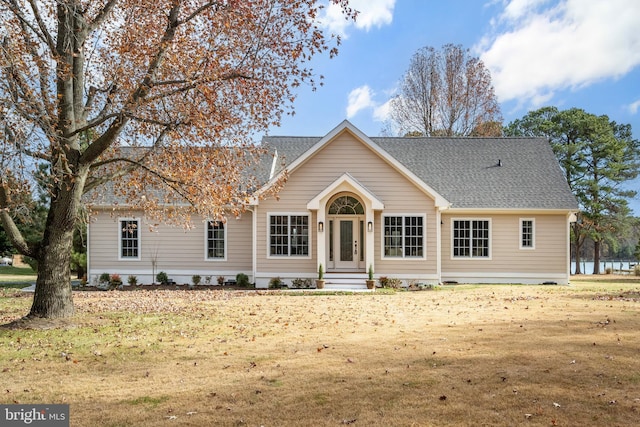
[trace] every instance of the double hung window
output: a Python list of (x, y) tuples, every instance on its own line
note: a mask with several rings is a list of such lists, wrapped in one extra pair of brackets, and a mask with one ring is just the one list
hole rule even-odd
[(309, 256), (309, 215), (269, 215), (269, 256)]
[(453, 219), (453, 258), (489, 258), (490, 254), (490, 220)]
[(140, 221), (137, 219), (119, 219), (119, 258), (122, 260), (140, 260)]
[(389, 257), (412, 258), (423, 258), (425, 253), (425, 229), (424, 224), (425, 220), (424, 216), (384, 216), (384, 256)]

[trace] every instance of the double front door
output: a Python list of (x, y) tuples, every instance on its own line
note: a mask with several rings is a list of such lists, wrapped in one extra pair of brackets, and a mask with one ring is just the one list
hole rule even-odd
[(364, 254), (364, 240), (363, 220), (357, 216), (351, 216), (349, 217), (337, 217), (330, 219), (329, 223), (331, 228), (329, 235), (329, 245), (330, 249), (329, 254), (330, 261), (327, 265), (333, 266), (334, 271), (358, 271), (363, 268)]

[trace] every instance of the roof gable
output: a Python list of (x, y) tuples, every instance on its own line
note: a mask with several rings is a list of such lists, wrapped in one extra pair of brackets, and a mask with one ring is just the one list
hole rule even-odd
[(444, 208), (473, 210), (494, 209), (515, 210), (520, 209), (535, 210), (577, 210), (578, 206), (549, 143), (542, 138), (470, 138), (462, 137), (450, 138), (428, 137), (421, 138), (391, 137), (368, 137), (349, 122), (344, 121), (324, 137), (265, 137), (264, 142), (271, 145), (277, 152), (277, 162), (282, 162), (279, 168), (273, 170), (276, 174), (302, 167), (306, 161), (342, 132), (349, 132), (425, 192), (435, 198), (437, 206)]
[(263, 191), (271, 185), (286, 171), (290, 173), (301, 167), (320, 150), (344, 132), (348, 132), (364, 145), (371, 150), (434, 200), (435, 206), (446, 209), (450, 203), (429, 185), (423, 181), (412, 171), (399, 162), (371, 139), (350, 123), (346, 119), (323, 137), (264, 137), (263, 142), (270, 145), (275, 149), (274, 164), (269, 182), (260, 190)]

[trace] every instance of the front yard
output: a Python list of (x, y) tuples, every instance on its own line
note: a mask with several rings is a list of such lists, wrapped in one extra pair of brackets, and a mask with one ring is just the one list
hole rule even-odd
[[(63, 329), (37, 330), (0, 329), (0, 403), (70, 403), (71, 425), (122, 426), (193, 425), (250, 426), (315, 425), (395, 426), (400, 425), (633, 425), (640, 418), (640, 279), (598, 277), (605, 282), (577, 278), (571, 286), (446, 286), (434, 291), (341, 295), (296, 295), (265, 291), (189, 291), (75, 292), (76, 319)], [(0, 289), (0, 323), (9, 323), (28, 312), (32, 297), (13, 289)]]

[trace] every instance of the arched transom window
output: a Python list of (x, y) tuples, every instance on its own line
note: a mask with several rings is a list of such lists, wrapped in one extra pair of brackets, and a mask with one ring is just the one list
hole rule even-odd
[(329, 208), (328, 213), (332, 215), (364, 215), (364, 209), (362, 205), (356, 198), (349, 196), (340, 196), (331, 204)]

